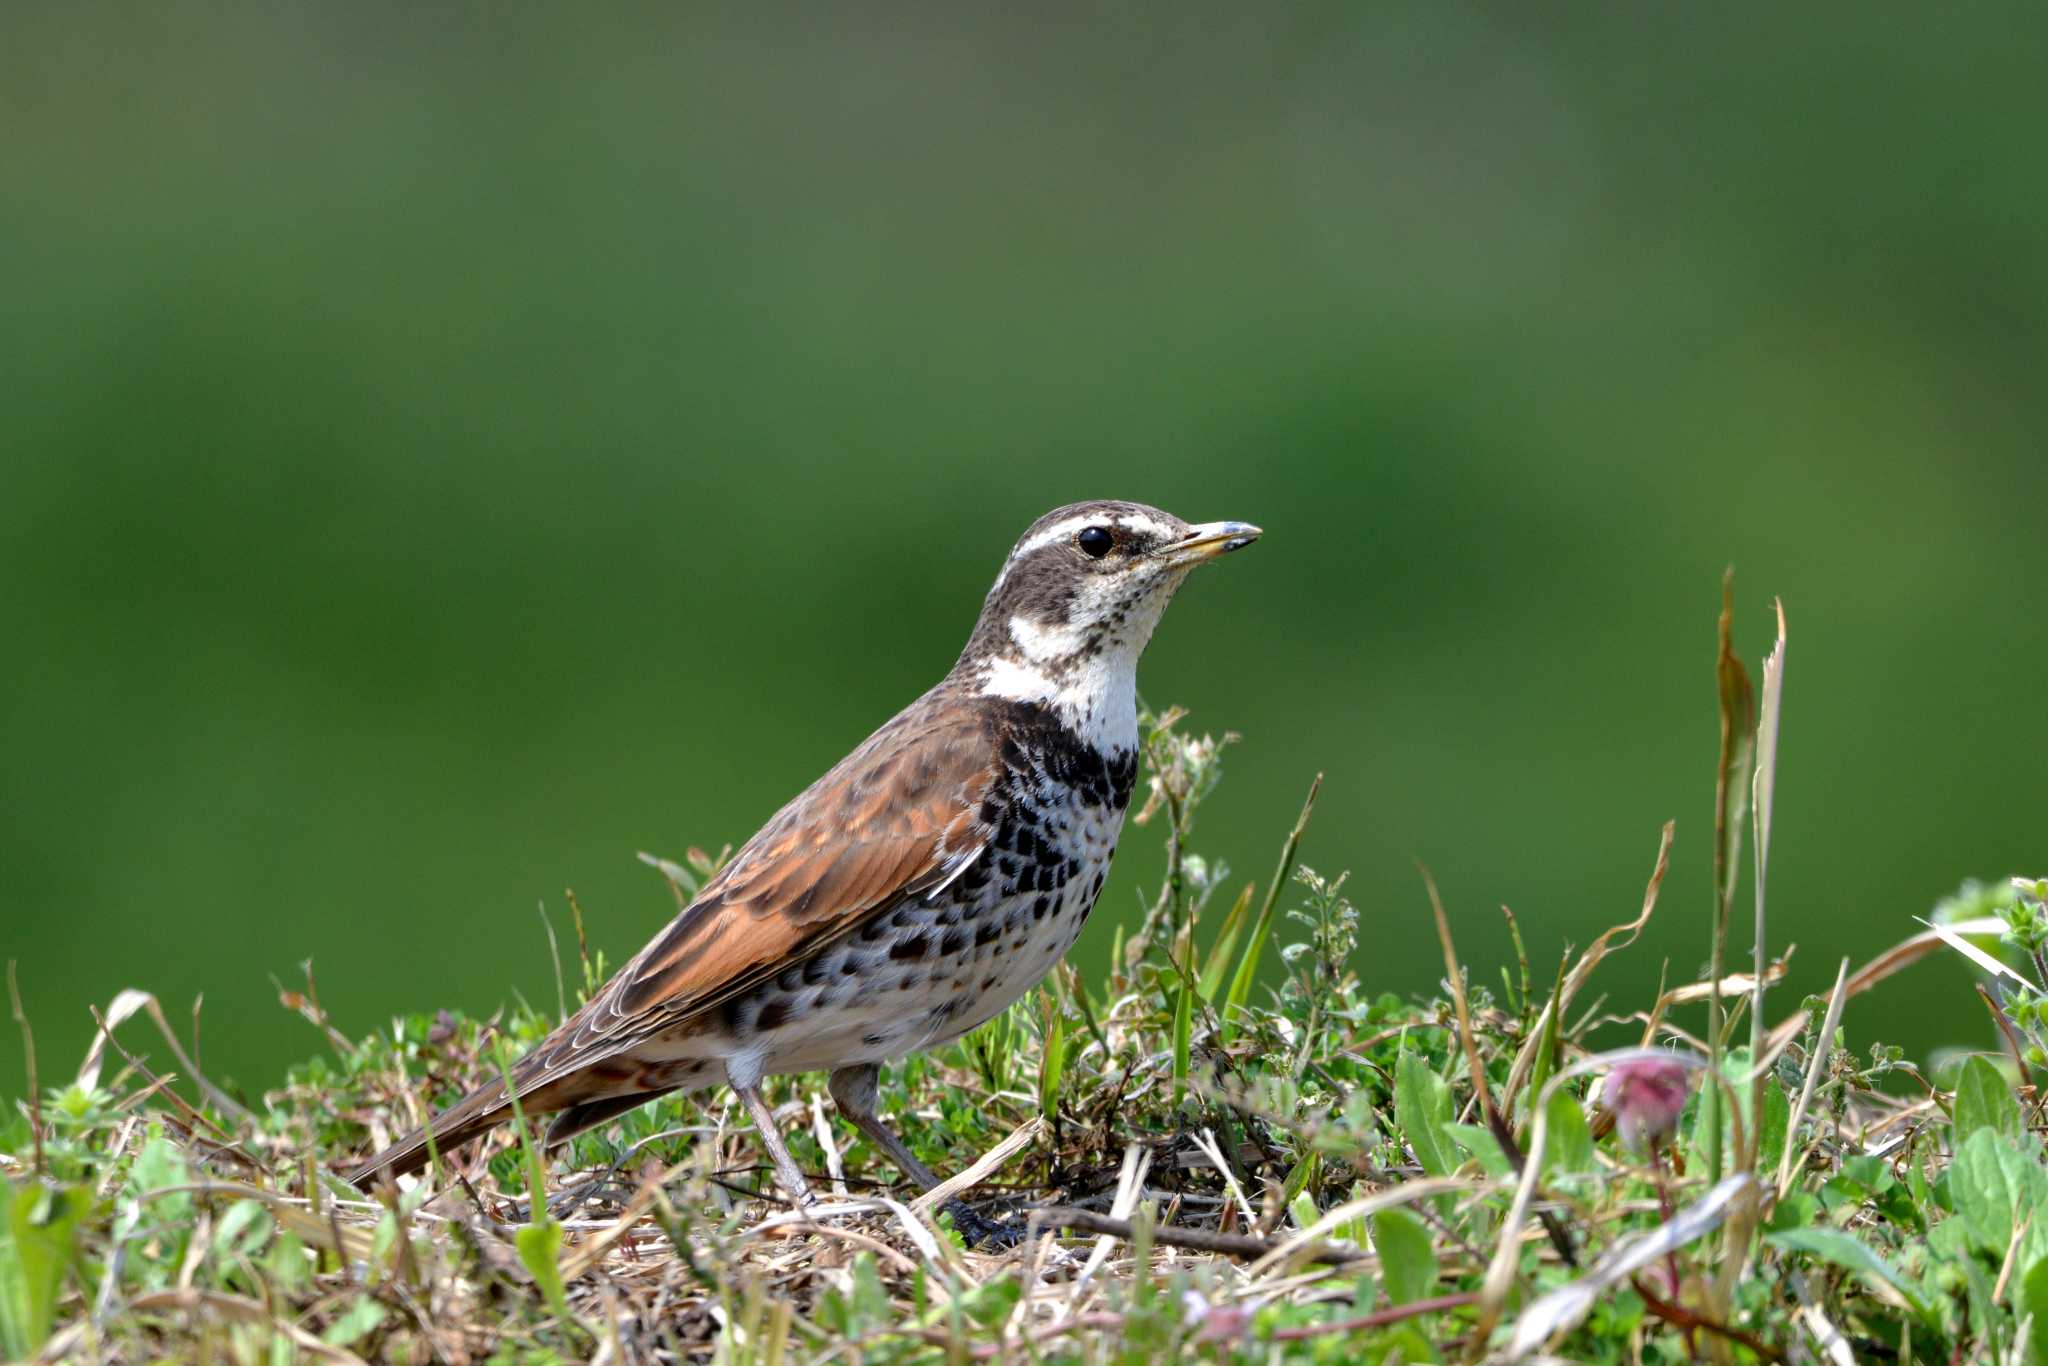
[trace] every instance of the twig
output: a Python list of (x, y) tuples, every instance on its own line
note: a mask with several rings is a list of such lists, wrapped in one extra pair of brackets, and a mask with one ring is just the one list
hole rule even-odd
[[(1281, 1249), (1280, 1242), (1247, 1235), (1225, 1233), (1167, 1225), (1156, 1225), (1150, 1232), (1155, 1243), (1230, 1256), (1254, 1258), (1267, 1256)], [(1133, 1222), (1070, 1207), (1056, 1207), (1035, 1212), (1034, 1217), (1042, 1226), (1069, 1229), (1129, 1240), (1134, 1234)], [(1323, 1246), (1305, 1250), (1309, 1260), (1331, 1265), (1344, 1265), (1370, 1257), (1369, 1253)]]
[(1703, 1330), (1734, 1342), (1753, 1352), (1766, 1361), (1779, 1362), (1786, 1360), (1784, 1353), (1748, 1332), (1703, 1316), (1681, 1305), (1663, 1300), (1648, 1288), (1639, 1275), (1630, 1277), (1631, 1284), (1653, 1315), (1687, 1331)]
[(1468, 1306), (1478, 1301), (1480, 1292), (1460, 1292), (1406, 1303), (1352, 1318), (1276, 1329), (1271, 1334), (1271, 1340), (1301, 1340), (1316, 1337), (1372, 1329), (1422, 1315)]

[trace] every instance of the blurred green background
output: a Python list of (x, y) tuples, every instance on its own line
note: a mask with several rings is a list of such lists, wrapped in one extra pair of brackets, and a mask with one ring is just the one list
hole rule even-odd
[[(615, 958), (635, 949), (673, 907), (634, 852), (733, 842), (949, 666), (1010, 540), (1053, 504), (1106, 495), (1263, 524), (1267, 541), (1190, 586), (1146, 659), (1145, 693), (1245, 735), (1198, 843), (1261, 879), (1314, 771), (1330, 774), (1305, 860), (1351, 878), (1368, 929), (1361, 969), (1391, 991), (1431, 991), (1441, 965), (1413, 860), (1439, 875), (1469, 958), (1490, 978), (1507, 953), (1497, 905), (1518, 911), (1539, 965), (1635, 909), (1664, 818), (1680, 826), (1660, 919), (1602, 978), (1632, 1006), (1705, 960), (1716, 717), (1710, 661), (1722, 566), (1738, 566), (1738, 646), (1754, 666), (1782, 594), (1793, 631), (1772, 898), (1801, 992), (1898, 937), (1963, 877), (2044, 871), (2048, 383), (2048, 101), (2040, 8), (1247, 6), (846, 8), (81, 7), (21, 4), (0, 10), (0, 256), (6, 279), (0, 451), (0, 906), (48, 1080), (76, 1067), (95, 1003), (140, 985), (180, 1018), (203, 991), (205, 1064), (258, 1089), (321, 1041), (274, 1001), (308, 957), (340, 1027), (364, 1033), (397, 1011), (555, 997), (539, 902), (566, 936), (565, 885)], [(1850, 1023), (1920, 1049), (1986, 1034), (1962, 968), (1938, 962), (1860, 1002)], [(1098, 958), (1158, 861), (1136, 832), (1081, 951)], [(19, 1094), (19, 1049), (0, 1046), (0, 1089)]]

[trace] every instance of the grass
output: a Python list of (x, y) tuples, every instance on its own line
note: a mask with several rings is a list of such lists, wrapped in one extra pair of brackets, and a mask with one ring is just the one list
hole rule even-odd
[[(1098, 979), (1063, 968), (1042, 989), (956, 1045), (889, 1070), (882, 1104), (929, 1165), (964, 1177), (971, 1202), (1046, 1231), (1008, 1250), (965, 1247), (933, 1200), (874, 1181), (895, 1172), (833, 1117), (819, 1076), (775, 1081), (777, 1117), (826, 1201), (815, 1222), (782, 1206), (737, 1105), (722, 1092), (660, 1100), (542, 1160), (518, 1123), (472, 1152), (436, 1154), (437, 1179), (365, 1199), (334, 1174), (504, 1065), (574, 1003), (566, 976), (556, 1012), (413, 1016), (362, 1039), (334, 1027), (311, 980), (279, 994), (327, 1046), (254, 1101), (226, 1094), (198, 1073), (154, 997), (125, 991), (108, 1008), (100, 1044), (68, 1080), (32, 1089), (0, 1130), (0, 1346), (10, 1357), (121, 1361), (1162, 1361), (1695, 1360), (2038, 1360), (2048, 1347), (2048, 1179), (2033, 1070), (2048, 1064), (2048, 883), (1966, 887), (1926, 928), (1817, 996), (1770, 1016), (1766, 900), (1770, 811), (1785, 665), (1782, 628), (1759, 693), (1730, 650), (1718, 661), (1724, 719), (1714, 900), (1703, 920), (1703, 956), (1722, 965), (1746, 827), (1759, 943), (1750, 971), (1671, 986), (1625, 1010), (1599, 993), (1598, 978), (1657, 911), (1673, 828), (1648, 846), (1644, 900), (1585, 948), (1533, 963), (1511, 915), (1497, 984), (1466, 972), (1459, 939), (1501, 944), (1503, 926), (1453, 917), (1424, 873), (1419, 891), (1446, 958), (1440, 997), (1413, 1001), (1375, 990), (1354, 961), (1359, 919), (1338, 876), (1299, 863), (1316, 789), (1284, 832), (1272, 879), (1240, 888), (1198, 849), (1194, 819), (1222, 776), (1229, 737), (1189, 736), (1174, 712), (1147, 720), (1144, 826), (1168, 846), (1167, 876)], [(1852, 1047), (1838, 1027), (1843, 1001), (1952, 948), (1978, 960), (1996, 1048), (1929, 1074), (1882, 1045)], [(654, 862), (685, 897), (715, 859)], [(606, 971), (584, 951), (577, 915), (581, 992)]]

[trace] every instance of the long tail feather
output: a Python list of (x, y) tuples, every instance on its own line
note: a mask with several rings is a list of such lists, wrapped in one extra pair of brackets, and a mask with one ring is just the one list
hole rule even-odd
[(429, 1139), (442, 1156), (490, 1131), (512, 1115), (502, 1082), (493, 1081), (480, 1086), (461, 1101), (435, 1117), (429, 1124), (409, 1133), (349, 1173), (347, 1180), (366, 1191), (387, 1173), (394, 1178), (423, 1169), (429, 1162)]

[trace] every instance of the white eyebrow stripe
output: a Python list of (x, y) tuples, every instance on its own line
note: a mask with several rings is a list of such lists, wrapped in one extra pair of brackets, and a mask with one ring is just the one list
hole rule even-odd
[(1142, 513), (1105, 514), (1089, 513), (1063, 519), (1017, 545), (1004, 565), (991, 589), (991, 595), (1002, 586), (1014, 564), (1043, 548), (1071, 537), (1087, 526), (1107, 524), (1147, 532), (1160, 538), (1171, 538), (1179, 534), (1177, 529)]
[(1099, 524), (1103, 519), (1096, 515), (1081, 515), (1065, 519), (1047, 528), (1017, 546), (1011, 555), (1012, 560), (1020, 559), (1047, 546), (1066, 539), (1088, 525)]
[(1056, 523), (1019, 544), (1010, 554), (990, 591), (991, 596), (1001, 588), (1013, 566), (1036, 551), (1074, 534), (1087, 525), (1096, 524), (1101, 519), (1092, 515), (1077, 515)]

